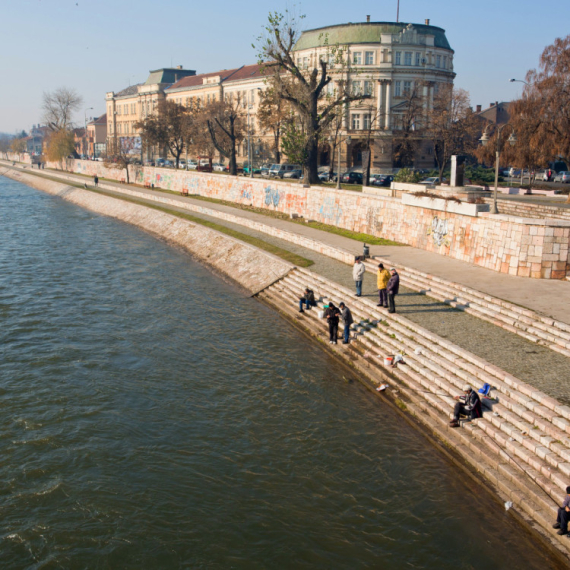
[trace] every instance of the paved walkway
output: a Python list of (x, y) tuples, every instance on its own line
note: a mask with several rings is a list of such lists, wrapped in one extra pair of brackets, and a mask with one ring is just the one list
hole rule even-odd
[[(542, 314), (570, 324), (570, 304), (567, 299), (570, 292), (570, 282), (557, 280), (538, 280), (506, 275), (468, 263), (408, 246), (370, 246), (370, 255), (375, 255), (441, 278), (461, 284), (530, 309)], [(182, 203), (188, 202), (240, 216), (315, 239), (339, 248), (361, 254), (363, 243), (297, 223), (224, 205), (143, 188), (135, 187), (137, 191), (149, 194), (163, 194)], [(114, 186), (119, 189), (125, 186), (105, 181), (105, 185)], [(85, 178), (78, 176), (77, 179), (84, 183)]]

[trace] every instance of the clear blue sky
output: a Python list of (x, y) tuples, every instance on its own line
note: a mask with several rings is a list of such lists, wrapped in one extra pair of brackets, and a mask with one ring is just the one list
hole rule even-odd
[[(87, 115), (103, 113), (105, 92), (118, 90), (146, 79), (149, 70), (172, 65), (182, 65), (199, 73), (256, 62), (251, 44), (262, 29), (269, 10), (282, 11), (293, 2), (252, 0), (239, 2), (227, 0), (201, 1), (187, 0), (2, 0), (0, 7), (1, 37), (0, 64), (0, 131), (13, 132), (39, 122), (42, 92), (62, 86), (73, 87), (84, 97), (84, 108), (95, 107)], [(422, 23), (428, 17), (432, 24), (444, 28), (455, 53), (456, 85), (470, 91), (472, 105), (512, 99), (520, 94), (521, 84), (509, 84), (510, 77), (523, 78), (527, 70), (536, 66), (542, 49), (555, 39), (570, 34), (570, 0), (476, 0), (400, 0), (400, 22)], [(397, 0), (362, 0), (356, 3), (338, 0), (305, 0), (297, 5), (297, 11), (306, 15), (303, 25), (305, 29), (341, 23), (364, 21), (368, 13), (373, 21), (395, 21)], [(78, 123), (83, 124), (84, 110), (75, 117)]]

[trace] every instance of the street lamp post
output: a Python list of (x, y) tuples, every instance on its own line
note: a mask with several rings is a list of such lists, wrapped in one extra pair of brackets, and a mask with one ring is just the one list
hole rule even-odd
[[(352, 137), (348, 136), (344, 139), (339, 139), (338, 146), (338, 153), (337, 176), (337, 183), (336, 188), (341, 189), (340, 181), (341, 175), (340, 176), (341, 162), (341, 143), (346, 142), (348, 147), (351, 143), (351, 138)], [(334, 137), (329, 135), (329, 141), (332, 142), (334, 141)], [(334, 162), (334, 156), (333, 159)]]
[[(496, 139), (496, 151), (495, 174), (495, 181), (494, 192), (493, 207), (492, 214), (498, 214), (497, 198), (499, 169), (500, 162), (501, 142), (501, 132), (503, 128), (507, 126), (511, 128), (511, 133), (507, 141), (512, 147), (517, 141), (513, 126), (507, 123), (507, 124), (496, 126), (496, 130), (497, 134)], [(483, 146), (487, 145), (490, 139), (489, 140), (488, 130), (493, 125), (489, 124), (485, 129), (480, 141)]]
[(93, 107), (85, 109), (84, 114), (84, 150), (84, 154), (86, 155), (90, 154), (87, 151), (87, 121), (86, 114), (87, 110), (93, 110)]

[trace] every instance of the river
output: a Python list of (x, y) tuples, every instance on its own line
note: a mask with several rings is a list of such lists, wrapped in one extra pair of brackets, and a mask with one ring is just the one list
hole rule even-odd
[(182, 252), (126, 224), (94, 214), (0, 176), (0, 556), (2, 568), (165, 568), (489, 569), (510, 568), (543, 569), (555, 565), (501, 506), (459, 473), (455, 467), (391, 409), (377, 401), (347, 371), (268, 308), (219, 279)]

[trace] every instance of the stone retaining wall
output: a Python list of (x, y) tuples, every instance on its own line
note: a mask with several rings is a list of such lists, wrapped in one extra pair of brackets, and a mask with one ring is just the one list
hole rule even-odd
[[(556, 219), (570, 221), (570, 209), (562, 208), (555, 205), (547, 205), (531, 203), (527, 203), (511, 200), (498, 200), (498, 205), (499, 211), (503, 214), (527, 218), (550, 219)], [(493, 198), (482, 198), (488, 204), (493, 204)]]
[(256, 293), (287, 274), (294, 266), (286, 261), (231, 237), (201, 225), (195, 224), (172, 215), (118, 199), (112, 198), (29, 174), (8, 169), (4, 169), (0, 174), (37, 189), (62, 198), (97, 213), (113, 217), (137, 226), (185, 249), (197, 258), (244, 288), (250, 293)]
[[(358, 232), (379, 236), (504, 273), (533, 278), (564, 279), (569, 269), (570, 220), (536, 219), (481, 213), (475, 217), (402, 204), (402, 199), (323, 187), (305, 187), (301, 184), (261, 179), (148, 167), (132, 167), (129, 179), (136, 183), (179, 192), (185, 192), (290, 214), (295, 213), (307, 218)], [(120, 181), (126, 177), (124, 170), (107, 168), (99, 161), (68, 161), (69, 171), (91, 176), (95, 175)]]

